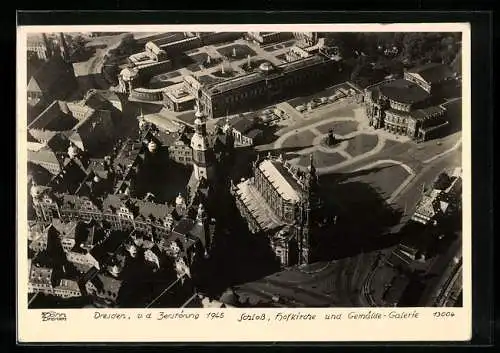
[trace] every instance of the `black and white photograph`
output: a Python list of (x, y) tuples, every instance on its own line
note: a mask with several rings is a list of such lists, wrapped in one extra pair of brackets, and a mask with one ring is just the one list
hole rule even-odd
[[(244, 308), (463, 308), (462, 136), (463, 94), (462, 31), (265, 32), (99, 31), (80, 32), (67, 27), (65, 31), (42, 30), (26, 34), (26, 90), (26, 126), (18, 127), (26, 141), (27, 183), (22, 185), (27, 196), (27, 238), (17, 244), (27, 250), (27, 273), (18, 275), (26, 284), (28, 309), (65, 310), (141, 309)], [(356, 315), (377, 315), (369, 310)]]

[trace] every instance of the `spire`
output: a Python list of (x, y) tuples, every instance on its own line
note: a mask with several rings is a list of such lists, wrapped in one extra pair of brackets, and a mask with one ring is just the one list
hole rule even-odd
[(202, 203), (200, 202), (199, 206), (198, 207), (197, 215), (196, 219), (198, 223), (203, 224), (206, 217), (205, 209), (204, 208)]
[(316, 171), (313, 161), (313, 155), (311, 152), (310, 157), (310, 163), (308, 169), (311, 175), (317, 176), (316, 175)]
[(203, 117), (203, 113), (201, 112), (201, 108), (199, 99), (197, 99), (196, 102), (196, 108), (195, 117), (197, 118), (201, 118)]

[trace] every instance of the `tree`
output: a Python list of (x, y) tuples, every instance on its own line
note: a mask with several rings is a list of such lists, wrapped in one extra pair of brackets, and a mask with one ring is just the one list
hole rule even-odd
[(434, 189), (443, 190), (447, 188), (451, 183), (451, 178), (445, 173), (441, 173), (435, 181), (433, 185)]

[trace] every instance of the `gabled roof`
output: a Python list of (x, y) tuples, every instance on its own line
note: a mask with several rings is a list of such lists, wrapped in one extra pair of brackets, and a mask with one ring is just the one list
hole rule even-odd
[(34, 265), (32, 265), (30, 271), (30, 282), (34, 284), (43, 284), (52, 285), (53, 273), (53, 269)]
[(75, 78), (72, 65), (64, 61), (60, 55), (54, 55), (35, 72), (28, 84), (28, 92), (35, 92), (48, 93), (55, 85), (62, 85), (69, 79), (75, 80)]
[(60, 165), (60, 162), (55, 153), (49, 148), (44, 147), (36, 151), (30, 150), (28, 150), (28, 161), (30, 161), (34, 163), (47, 163), (56, 164)]
[(284, 168), (280, 168), (279, 163), (265, 159), (259, 166), (259, 168), (273, 186), (284, 199), (291, 201), (296, 202), (300, 201), (300, 188), (292, 179), (293, 177), (289, 176)]

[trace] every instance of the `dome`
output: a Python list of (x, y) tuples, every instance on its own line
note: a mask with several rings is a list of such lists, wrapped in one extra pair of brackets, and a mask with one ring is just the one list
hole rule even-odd
[(99, 176), (95, 175), (93, 179), (94, 182), (97, 183), (101, 180), (100, 179)]
[(158, 147), (156, 142), (152, 140), (148, 143), (148, 148), (149, 152), (154, 153), (156, 151), (157, 147)]
[(202, 120), (198, 117), (197, 117), (194, 122), (195, 125), (201, 125), (203, 124)]
[(176, 205), (181, 206), (179, 205), (184, 205), (185, 203), (185, 201), (182, 195), (181, 194), (180, 192), (179, 194), (176, 198)]
[(68, 154), (70, 158), (75, 158), (78, 154), (78, 149), (73, 145), (71, 145), (68, 149)]
[(271, 63), (269, 62), (263, 62), (259, 67), (260, 70), (264, 72), (269, 72), (273, 70), (273, 67)]

